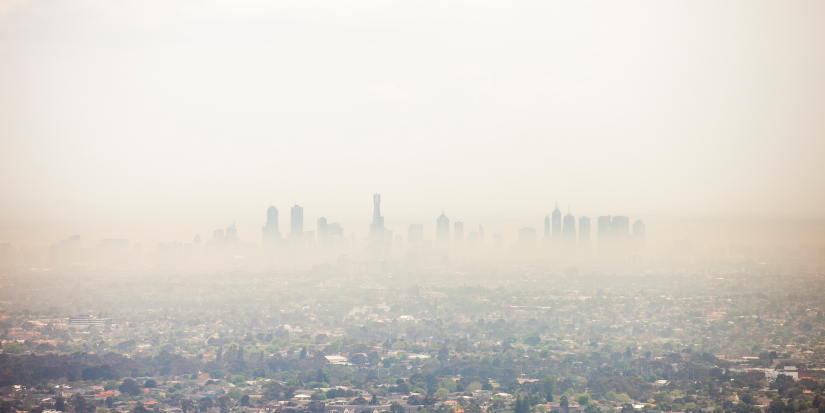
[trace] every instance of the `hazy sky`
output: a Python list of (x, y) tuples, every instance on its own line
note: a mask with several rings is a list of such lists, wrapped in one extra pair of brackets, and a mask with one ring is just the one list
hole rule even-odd
[(363, 236), (369, 229), (372, 193), (382, 193), (387, 225), (405, 235), (408, 223), (424, 223), (431, 231), (442, 206), (452, 219), (503, 227), (536, 226), (557, 200), (575, 213), (693, 218), (738, 216), (766, 219), (825, 219), (825, 1), (696, 1), (604, 2), (588, 1), (358, 1), (36, 1), (0, 0), (0, 241), (39, 246), (80, 232), (90, 244), (100, 237), (183, 241), (237, 221), (242, 239), (259, 242), (266, 207), (274, 203), (281, 212), (281, 232), (288, 232), (288, 209), (294, 201), (304, 206), (309, 231), (321, 215)]

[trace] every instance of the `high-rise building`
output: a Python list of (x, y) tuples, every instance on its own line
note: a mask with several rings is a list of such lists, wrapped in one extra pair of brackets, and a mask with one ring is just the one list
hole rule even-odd
[(436, 241), (439, 246), (445, 248), (449, 246), (450, 238), (450, 231), (449, 218), (443, 213), (437, 218), (436, 227)]
[(623, 260), (629, 257), (631, 247), (630, 242), (630, 221), (629, 217), (623, 216), (615, 216), (612, 218), (611, 237), (614, 244), (613, 249), (614, 258)]
[(373, 241), (383, 241), (384, 225), (384, 219), (381, 215), (380, 208), (381, 198), (381, 194), (374, 194), (374, 206), (373, 221), (370, 227), (370, 231)]
[(537, 239), (536, 231), (532, 228), (526, 227), (519, 230), (518, 237), (518, 245), (522, 251), (531, 251), (535, 249)]
[(262, 245), (269, 246), (276, 244), (281, 237), (278, 227), (278, 211), (276, 207), (270, 206), (267, 210), (267, 220), (265, 225), (262, 229)]
[(291, 228), (290, 237), (297, 240), (302, 239), (304, 235), (303, 222), (303, 208), (296, 204), (291, 209)]
[(609, 258), (612, 254), (612, 243), (611, 231), (612, 227), (611, 218), (608, 214), (608, 216), (601, 216), (597, 218), (597, 230), (598, 254), (603, 258)]
[(408, 231), (408, 245), (415, 247), (421, 246), (423, 243), (423, 224), (410, 224)]
[(562, 237), (562, 241), (563, 249), (566, 254), (569, 254), (569, 258), (572, 258), (575, 253), (576, 245), (576, 234), (575, 219), (569, 210), (565, 216), (563, 222)]
[(615, 216), (612, 218), (611, 233), (612, 235), (617, 241), (626, 240), (630, 233), (630, 221), (628, 217), (622, 216)]
[(325, 234), (324, 236), (327, 241), (334, 241), (337, 237), (337, 241), (343, 240), (343, 233), (344, 235), (343, 229), (341, 225), (337, 223), (328, 223), (325, 228)]
[(583, 216), (579, 218), (579, 239), (578, 243), (580, 255), (584, 257), (588, 257), (590, 250), (590, 218)]
[(463, 231), (463, 222), (457, 220), (454, 224), (454, 241), (455, 245), (462, 244), (464, 240)]
[(544, 220), (544, 237), (548, 239), (551, 235), (551, 219), (549, 215), (547, 215)]
[(317, 221), (317, 232), (318, 242), (322, 244), (323, 244), (326, 239), (327, 221), (328, 220), (324, 217), (320, 217)]
[(236, 244), (239, 240), (237, 236), (237, 230), (235, 226), (235, 225), (234, 221), (231, 226), (226, 228), (226, 240), (227, 244)]
[(633, 234), (634, 246), (637, 251), (643, 250), (646, 245), (646, 229), (645, 225), (641, 220), (637, 220), (633, 225)]
[(562, 226), (561, 217), (561, 213), (558, 206), (557, 202), (555, 208), (552, 212), (552, 234), (553, 240), (558, 244), (561, 240)]

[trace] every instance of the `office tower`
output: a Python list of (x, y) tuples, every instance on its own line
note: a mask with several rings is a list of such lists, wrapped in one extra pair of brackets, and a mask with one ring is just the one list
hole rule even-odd
[(567, 258), (572, 258), (575, 253), (576, 241), (576, 236), (575, 219), (569, 210), (565, 216), (563, 221), (562, 238), (562, 243), (564, 252), (570, 256)]
[(590, 250), (590, 218), (586, 217), (580, 217), (579, 220), (579, 243), (578, 241), (580, 255), (584, 257), (588, 257)]
[(518, 237), (518, 246), (524, 251), (531, 251), (536, 247), (537, 237), (535, 229), (526, 227), (519, 230)]
[(497, 249), (502, 249), (503, 247), (503, 235), (501, 234), (493, 234), (493, 247)]
[(467, 241), (467, 245), (469, 249), (471, 249), (475, 247), (478, 243), (478, 232), (474, 231), (470, 231), (468, 234)]
[(602, 258), (608, 258), (612, 255), (611, 220), (611, 216), (600, 216), (597, 220), (597, 230), (598, 252)]
[(629, 217), (621, 216), (615, 216), (612, 218), (611, 237), (614, 244), (613, 249), (614, 258), (623, 260), (629, 257), (631, 251), (630, 238), (630, 222)]
[(484, 230), (482, 225), (480, 223), (479, 226), (479, 244), (480, 246), (484, 244)]
[(379, 243), (383, 241), (384, 229), (384, 219), (381, 215), (380, 209), (381, 195), (379, 194), (374, 194), (374, 206), (373, 221), (370, 227), (370, 232), (373, 242)]
[(226, 228), (226, 243), (229, 244), (236, 244), (239, 240), (237, 236), (237, 230), (235, 226), (235, 223), (233, 221), (232, 225)]
[(611, 233), (612, 237), (618, 242), (625, 241), (629, 237), (630, 231), (630, 221), (628, 217), (622, 216), (615, 216), (612, 218)]
[(262, 229), (262, 246), (271, 246), (276, 244), (281, 237), (278, 227), (278, 211), (276, 207), (270, 206), (267, 210), (267, 220), (265, 225)]
[(337, 223), (330, 223), (325, 226), (325, 233), (324, 237), (327, 242), (340, 242), (343, 238), (343, 233), (344, 235), (343, 229), (341, 225)]
[[(194, 263), (198, 263), (200, 259), (201, 249), (201, 237), (197, 234), (196, 234), (193, 239), (193, 255)], [(135, 245), (139, 247), (139, 243)]]
[(437, 244), (441, 247), (448, 247), (450, 240), (450, 235), (449, 218), (443, 213), (437, 218), (436, 227), (436, 240)]
[(304, 235), (303, 222), (303, 208), (296, 204), (291, 209), (291, 228), (290, 237), (296, 240), (302, 239)]
[(549, 215), (547, 215), (544, 220), (544, 237), (548, 239), (551, 235), (551, 219)]
[(555, 208), (552, 213), (552, 235), (553, 239), (557, 244), (561, 239), (562, 226), (561, 217), (561, 213), (558, 206), (557, 202)]
[(645, 225), (641, 220), (637, 220), (633, 226), (633, 235), (634, 245), (637, 251), (643, 250), (646, 245), (646, 229)]
[(463, 234), (463, 222), (457, 220), (454, 224), (454, 243), (457, 245), (463, 243), (464, 239)]
[(323, 244), (326, 240), (327, 220), (325, 217), (324, 217), (322, 217), (317, 220), (317, 232), (318, 242)]
[(422, 246), (423, 242), (423, 224), (410, 224), (408, 231), (408, 245), (416, 247)]

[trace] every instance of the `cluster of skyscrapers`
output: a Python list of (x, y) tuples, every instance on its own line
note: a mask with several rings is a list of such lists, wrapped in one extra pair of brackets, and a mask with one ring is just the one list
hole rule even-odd
[[(595, 255), (605, 259), (622, 259), (641, 254), (645, 244), (645, 224), (637, 219), (630, 233), (630, 219), (625, 216), (601, 216), (597, 218), (598, 249), (593, 253), (591, 243), (591, 218), (584, 216), (576, 218), (570, 210), (563, 216), (557, 203), (555, 208), (544, 220), (544, 236), (539, 244), (535, 229), (526, 227), (519, 230), (517, 242), (513, 244), (514, 250), (529, 255), (545, 252), (551, 256), (559, 258), (588, 258)], [(316, 240), (316, 233), (304, 230), (303, 208), (295, 204), (290, 211), (290, 232), (287, 237), (282, 237), (278, 225), (278, 209), (271, 205), (267, 210), (267, 221), (262, 230), (262, 243), (265, 248), (287, 244), (294, 245)], [(479, 225), (478, 230), (465, 233), (464, 222), (457, 221), (450, 225), (450, 220), (443, 211), (436, 219), (434, 248), (445, 251), (483, 245), (484, 239), (484, 227)], [(393, 231), (385, 227), (384, 218), (381, 214), (381, 195), (376, 193), (373, 197), (373, 217), (365, 247), (377, 258), (387, 257), (394, 242), (404, 242), (400, 236), (394, 237)], [(344, 238), (343, 228), (337, 223), (331, 223), (324, 217), (317, 219), (317, 242), (322, 245), (336, 244)], [(407, 247), (420, 247), (429, 242), (424, 239), (424, 224), (411, 224), (408, 229), (406, 243)], [(503, 247), (502, 236), (495, 233), (494, 246)], [(226, 237), (237, 237), (234, 233), (230, 235), (231, 229), (227, 229)]]

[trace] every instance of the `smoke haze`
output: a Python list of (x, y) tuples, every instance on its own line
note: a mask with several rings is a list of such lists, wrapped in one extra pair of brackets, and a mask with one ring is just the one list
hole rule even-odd
[(821, 2), (559, 3), (434, 2), (341, 4), (330, 2), (18, 2), (5, 3), (0, 14), (0, 213), (0, 241), (18, 246), (45, 246), (79, 233), (90, 246), (102, 238), (126, 238), (135, 242), (186, 241), (236, 222), (242, 240), (258, 244), (267, 206), (276, 205), (284, 218), (294, 202), (304, 206), (308, 231), (322, 215), (343, 225), (346, 235), (368, 236), (371, 194), (383, 193), (386, 226), (405, 236), (409, 224), (424, 223), (425, 237), (435, 237), (435, 219), (443, 209), (452, 219), (486, 227), (513, 243), (521, 227), (540, 228), (556, 202), (577, 216), (623, 215), (648, 222), (649, 243), (669, 247), (678, 239), (726, 246), (731, 239), (766, 245), (822, 243), (825, 216), (824, 165), (819, 158), (825, 148), (825, 28), (820, 24), (825, 8)]

